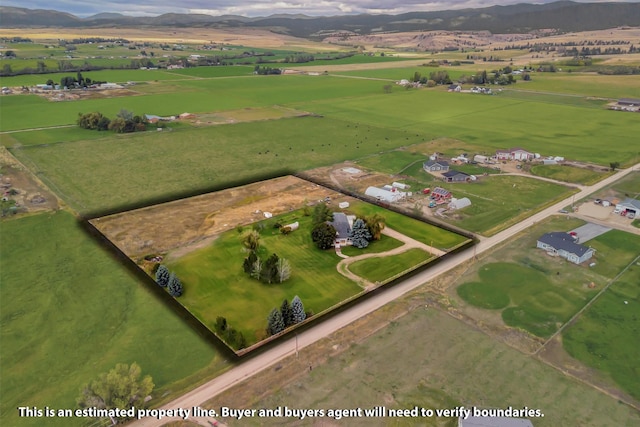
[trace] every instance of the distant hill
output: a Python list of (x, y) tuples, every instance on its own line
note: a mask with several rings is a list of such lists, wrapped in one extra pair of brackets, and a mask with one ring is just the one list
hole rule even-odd
[(303, 15), (275, 15), (266, 17), (250, 18), (235, 15), (215, 16), (200, 14), (165, 14), (154, 17), (131, 17), (116, 13), (101, 13), (85, 19), (61, 12), (48, 10), (35, 10), (2, 6), (0, 10), (0, 20), (3, 27), (87, 27), (107, 25), (111, 26), (198, 27), (261, 27), (303, 38), (318, 38), (329, 32), (353, 32), (359, 34), (387, 32), (443, 30), (456, 31), (486, 30), (496, 33), (512, 33), (551, 28), (563, 31), (581, 31), (602, 29), (623, 26), (640, 26), (640, 3), (577, 3), (569, 1), (560, 1), (541, 5), (521, 4), (472, 9), (425, 12), (413, 12), (397, 15), (347, 15), (327, 17), (311, 17)]

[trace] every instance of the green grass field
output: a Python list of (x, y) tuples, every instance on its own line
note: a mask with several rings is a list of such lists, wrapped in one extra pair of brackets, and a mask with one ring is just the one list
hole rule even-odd
[(598, 370), (607, 373), (625, 391), (635, 398), (640, 400), (640, 360), (637, 356), (637, 339), (640, 328), (640, 264), (635, 263), (572, 325), (563, 334), (563, 346), (571, 356)]
[(371, 253), (378, 253), (388, 251), (394, 249), (403, 245), (404, 243), (391, 237), (382, 234), (380, 240), (370, 242), (366, 248), (358, 248), (351, 246), (346, 246), (341, 248), (341, 252), (345, 255), (349, 256), (353, 256)]
[[(118, 363), (138, 363), (145, 374), (151, 375), (156, 385), (155, 401), (166, 393), (176, 396), (195, 382), (226, 369), (230, 363), (221, 354), (160, 300), (142, 283), (83, 231), (72, 214), (63, 211), (1, 221), (0, 269), (2, 277), (0, 345), (2, 392), (0, 424), (10, 426), (39, 426), (44, 422), (37, 418), (19, 418), (16, 408), (22, 406), (73, 408), (81, 387), (100, 373), (106, 372)], [(83, 419), (47, 419), (46, 425), (57, 426), (83, 425)]]
[(265, 259), (273, 253), (289, 261), (292, 269), (291, 278), (281, 284), (264, 284), (248, 276), (242, 269), (243, 261), (248, 255), (241, 243), (239, 234), (234, 230), (223, 234), (209, 247), (195, 251), (168, 263), (169, 270), (176, 272), (184, 284), (185, 293), (177, 300), (213, 331), (216, 317), (221, 316), (226, 317), (229, 325), (242, 332), (250, 345), (264, 338), (268, 315), (272, 308), (279, 307), (285, 297), (290, 301), (296, 294), (300, 297), (307, 311), (318, 313), (362, 291), (360, 286), (338, 273), (336, 266), (340, 259), (333, 250), (322, 251), (316, 248), (311, 239), (311, 217), (306, 217), (298, 212), (274, 219), (285, 224), (299, 220), (300, 228), (284, 237), (279, 230), (268, 226), (261, 231), (262, 245), (258, 254)]
[[(544, 413), (544, 417), (530, 419), (535, 427), (575, 426), (594, 427), (630, 427), (640, 422), (640, 415), (637, 411), (537, 360), (510, 347), (442, 312), (421, 306), (362, 341), (341, 342), (348, 348), (320, 365), (314, 365), (312, 371), (306, 370), (307, 356), (302, 350), (299, 362), (288, 363), (293, 372), (308, 371), (282, 387), (282, 380), (266, 384), (261, 375), (251, 378), (251, 383), (244, 382), (208, 403), (206, 407), (217, 408), (223, 406), (253, 408), (274, 408), (279, 407), (321, 409), (341, 408), (345, 409), (384, 406), (395, 409), (411, 409), (415, 406), (436, 409), (475, 406), (485, 408), (538, 408)], [(459, 425), (455, 418), (344, 418), (339, 421), (326, 417), (309, 421), (334, 425), (395, 427), (404, 426), (453, 427)], [(229, 419), (220, 420), (232, 426), (262, 426), (301, 425), (296, 418), (261, 418), (253, 417), (237, 421)], [(243, 400), (233, 398), (236, 392), (242, 392)], [(387, 316), (387, 312), (381, 311), (379, 317)], [(255, 392), (247, 393), (253, 387)]]
[(411, 249), (396, 255), (391, 255), (380, 258), (376, 257), (357, 261), (349, 266), (349, 270), (373, 283), (384, 283), (395, 276), (399, 274), (414, 268), (432, 258), (432, 255), (420, 249)]
[(536, 165), (531, 168), (531, 173), (538, 176), (549, 178), (565, 182), (574, 183), (585, 185), (591, 185), (609, 176), (609, 174), (598, 172), (588, 169), (575, 167), (567, 165)]
[[(334, 163), (395, 146), (409, 138), (407, 132), (364, 125), (357, 126), (350, 122), (326, 118), (305, 117), (269, 121), (216, 126), (159, 133), (154, 131), (141, 134), (116, 135), (106, 138), (16, 149), (11, 152), (35, 171), (73, 207), (82, 212), (115, 207), (185, 192), (190, 192), (231, 183), (287, 168), (301, 170)], [(410, 135), (411, 142), (423, 139)], [(86, 131), (94, 135), (99, 132)]]
[(560, 287), (560, 283), (552, 283), (548, 278), (547, 274), (533, 268), (521, 265), (509, 263), (493, 263), (484, 265), (478, 273), (481, 281), (475, 282), (467, 282), (457, 288), (458, 295), (472, 305), (483, 308), (501, 310), (503, 319), (507, 325), (522, 328), (537, 336), (548, 337), (567, 321), (590, 299), (595, 295), (596, 291), (576, 293), (573, 289)]

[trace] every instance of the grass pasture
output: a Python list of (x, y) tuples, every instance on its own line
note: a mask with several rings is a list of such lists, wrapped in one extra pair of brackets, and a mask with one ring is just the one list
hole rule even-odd
[(300, 211), (276, 218), (284, 224), (299, 220), (300, 228), (285, 237), (274, 227), (266, 227), (261, 232), (262, 244), (258, 255), (266, 259), (272, 252), (290, 261), (292, 271), (291, 278), (283, 283), (266, 285), (250, 277), (242, 271), (243, 259), (249, 255), (241, 244), (239, 234), (234, 230), (224, 233), (209, 247), (195, 251), (169, 263), (169, 269), (176, 272), (184, 284), (185, 293), (177, 300), (210, 329), (214, 330), (215, 319), (219, 316), (226, 317), (229, 325), (242, 332), (250, 346), (265, 337), (268, 315), (272, 308), (279, 307), (285, 297), (290, 301), (296, 294), (300, 297), (307, 311), (318, 313), (362, 291), (360, 286), (338, 273), (336, 266), (340, 259), (333, 250), (324, 251), (318, 250), (310, 239), (311, 217), (304, 217)]
[[(22, 406), (73, 408), (81, 387), (102, 372), (106, 372), (118, 363), (138, 363), (145, 374), (151, 374), (156, 385), (154, 401), (166, 394), (176, 396), (195, 382), (220, 372), (230, 365), (217, 349), (199, 335), (106, 251), (84, 232), (71, 214), (61, 211), (1, 221), (0, 268), (2, 279), (0, 346), (2, 389), (2, 401), (0, 405), (0, 424), (10, 426), (40, 426), (44, 422), (38, 418), (19, 418), (16, 408)], [(81, 418), (51, 418), (46, 421), (46, 426), (72, 426), (85, 425)]]
[(531, 173), (538, 176), (549, 178), (565, 182), (574, 183), (585, 185), (591, 185), (609, 176), (610, 174), (594, 171), (589, 169), (576, 167), (568, 165), (536, 165), (531, 168)]
[(595, 295), (595, 291), (575, 295), (569, 289), (561, 287), (559, 283), (552, 283), (546, 274), (531, 267), (509, 263), (492, 263), (484, 265), (478, 273), (480, 280), (475, 282), (466, 282), (457, 288), (458, 295), (467, 302), (475, 306), (488, 309), (502, 310), (502, 318), (507, 325), (522, 328), (537, 336), (548, 337), (567, 321), (590, 299)]
[(389, 236), (381, 235), (380, 240), (371, 242), (369, 244), (366, 248), (362, 248), (362, 249), (351, 246), (345, 246), (341, 248), (341, 252), (345, 255), (349, 256), (353, 256), (371, 253), (378, 253), (388, 251), (394, 249), (403, 245), (404, 243)]
[(637, 356), (637, 338), (640, 327), (640, 264), (635, 263), (573, 324), (563, 334), (563, 346), (570, 355), (590, 366), (606, 373), (624, 390), (636, 399), (640, 400), (640, 360)]
[(432, 255), (420, 249), (412, 249), (395, 255), (391, 255), (379, 258), (379, 257), (370, 258), (354, 262), (353, 264), (349, 265), (349, 270), (355, 274), (373, 283), (384, 283), (395, 276), (427, 261), (432, 258)]
[(281, 170), (285, 167), (301, 170), (334, 163), (395, 146), (408, 137), (406, 132), (363, 125), (356, 127), (352, 122), (316, 117), (295, 118), (180, 130), (172, 132), (147, 132), (142, 134), (112, 135), (106, 138), (16, 149), (11, 152), (36, 172), (53, 188), (57, 188), (62, 198), (79, 211), (86, 212), (115, 207), (151, 199), (218, 186)]
[[(301, 350), (299, 360), (283, 361), (283, 376), (275, 380), (273, 370), (265, 371), (209, 401), (205, 407), (272, 408), (279, 407), (321, 409), (342, 408), (370, 408), (380, 405), (395, 409), (410, 409), (416, 406), (428, 408), (454, 408), (461, 405), (491, 408), (539, 408), (545, 417), (530, 419), (536, 427), (574, 426), (595, 427), (631, 426), (640, 422), (640, 413), (583, 383), (577, 381), (553, 368), (474, 329), (446, 314), (420, 304), (416, 309), (360, 341), (353, 339), (360, 326), (356, 325), (346, 333), (332, 337), (325, 348), (336, 345), (343, 350), (320, 365), (314, 363), (312, 372), (306, 367), (319, 350), (315, 348)], [(343, 418), (340, 422), (326, 416), (310, 422), (363, 427), (372, 425), (390, 427), (417, 425), (433, 427), (452, 427), (459, 424), (456, 418)], [(264, 426), (299, 425), (300, 421), (294, 418), (253, 418), (239, 420), (223, 419), (229, 426)], [(379, 321), (388, 320), (389, 314), (384, 309), (373, 315)], [(405, 299), (397, 304), (408, 304)]]

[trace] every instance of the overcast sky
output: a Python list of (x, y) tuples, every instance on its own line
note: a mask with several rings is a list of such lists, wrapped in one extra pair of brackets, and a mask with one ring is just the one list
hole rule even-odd
[[(326, 16), (367, 13), (376, 14), (396, 14), (414, 11), (433, 11), (438, 10), (487, 7), (494, 5), (504, 5), (527, 2), (522, 0), (361, 0), (338, 1), (334, 0), (170, 0), (85, 0), (80, 1), (68, 0), (2, 0), (2, 5), (38, 9), (59, 10), (81, 17), (85, 17), (102, 12), (114, 12), (136, 16), (156, 16), (165, 13), (201, 13), (215, 15), (235, 14), (249, 17), (264, 16), (283, 13), (292, 14), (304, 14), (312, 16)], [(556, 0), (537, 0), (529, 3), (548, 3)], [(610, 2), (610, 0), (578, 0), (585, 2)], [(637, 2), (640, 0), (617, 0)]]

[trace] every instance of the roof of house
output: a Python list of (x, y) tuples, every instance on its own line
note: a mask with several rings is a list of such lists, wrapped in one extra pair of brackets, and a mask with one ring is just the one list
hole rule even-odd
[(439, 160), (429, 160), (422, 165), (425, 167), (430, 167), (436, 165), (436, 164), (442, 166), (447, 166), (449, 165), (447, 161)]
[(593, 250), (588, 247), (575, 243), (572, 236), (565, 232), (549, 232), (538, 238), (538, 241), (551, 246), (557, 250), (563, 250), (581, 257), (589, 251)]
[(436, 187), (432, 192), (434, 194), (442, 196), (450, 196), (451, 194), (449, 191), (440, 187)]
[(640, 209), (640, 200), (628, 198), (627, 198), (622, 202), (618, 204), (624, 206), (624, 205), (635, 208), (636, 209)]
[(337, 233), (337, 237), (342, 238), (346, 238), (350, 235), (351, 228), (346, 214), (339, 212), (333, 212), (333, 220), (330, 224), (335, 228)]
[(471, 416), (465, 419), (460, 419), (459, 425), (462, 427), (534, 427), (530, 420), (520, 418), (498, 417), (477, 417)]
[(640, 99), (630, 98), (622, 98), (618, 100), (619, 105), (620, 104), (629, 104), (640, 105)]
[(450, 170), (450, 171), (443, 173), (442, 175), (446, 177), (453, 177), (458, 175), (462, 175), (467, 177), (471, 176), (470, 175), (463, 172), (454, 170)]
[(522, 152), (530, 153), (529, 151), (523, 148), (519, 147), (514, 147), (510, 149), (509, 152), (524, 151)]

